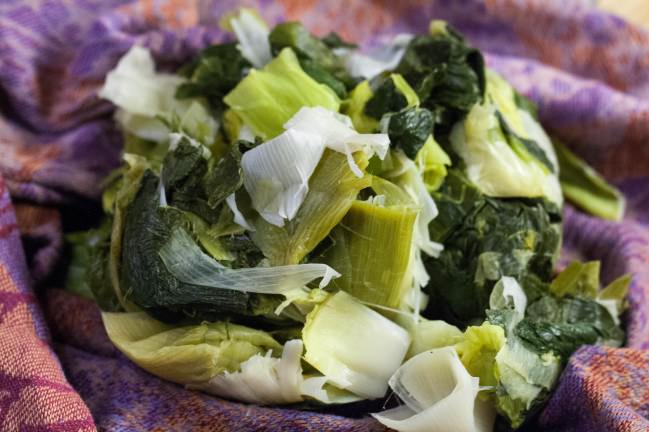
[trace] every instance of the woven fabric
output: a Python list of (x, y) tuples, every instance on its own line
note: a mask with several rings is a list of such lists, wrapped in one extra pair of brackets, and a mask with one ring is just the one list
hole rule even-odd
[(228, 37), (217, 28), (220, 15), (241, 5), (256, 7), (270, 23), (295, 18), (320, 35), (332, 30), (368, 48), (383, 39), (402, 32), (425, 32), (430, 18), (447, 19), (485, 52), (489, 65), (507, 77), (521, 92), (538, 102), (542, 124), (623, 189), (629, 203), (626, 218), (621, 224), (603, 221), (566, 206), (564, 258), (601, 259), (604, 283), (626, 272), (633, 274), (627, 323), (628, 337), (626, 348), (583, 347), (573, 355), (537, 425), (540, 429), (558, 431), (649, 431), (649, 212), (649, 35), (613, 16), (589, 8), (590, 2), (555, 0), (296, 1), (171, 0), (1, 0), (0, 5), (0, 431), (180, 431), (377, 431), (385, 429), (370, 418), (351, 418), (285, 409), (262, 408), (220, 400), (165, 382), (137, 368), (113, 348), (105, 335), (95, 304), (66, 293), (49, 283), (61, 259), (63, 230), (70, 215), (78, 217), (99, 194), (101, 179), (118, 164), (121, 141), (111, 118), (111, 106), (95, 96), (106, 74), (133, 43), (149, 47), (161, 68), (173, 69), (205, 46)]

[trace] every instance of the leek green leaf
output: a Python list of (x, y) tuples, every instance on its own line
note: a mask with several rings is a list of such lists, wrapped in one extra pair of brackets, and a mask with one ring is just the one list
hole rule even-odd
[(625, 311), (628, 306), (627, 297), (628, 292), (631, 281), (631, 275), (626, 274), (616, 279), (598, 293), (596, 301), (607, 309), (615, 321), (619, 326), (619, 316)]
[(555, 139), (553, 143), (557, 153), (559, 162), (561, 188), (566, 198), (582, 209), (596, 216), (606, 219), (618, 221), (624, 217), (625, 203), (625, 198), (620, 191), (611, 185), (585, 162), (568, 149), (565, 145)]
[(372, 97), (367, 102), (364, 109), (365, 114), (379, 121), (384, 114), (399, 111), (407, 107), (418, 107), (420, 102), (416, 93), (400, 74), (390, 74), (389, 76), (375, 84)]
[(348, 212), (337, 227), (330, 234), (334, 245), (325, 256), (323, 261), (341, 273), (341, 277), (332, 282), (332, 288), (345, 291), (362, 301), (393, 308), (399, 307), (407, 291), (412, 285), (412, 276), (409, 270), (412, 239), (417, 212), (416, 208), (401, 205), (397, 206), (382, 207), (365, 201), (354, 201)]
[(451, 166), (451, 161), (448, 155), (435, 140), (430, 134), (423, 146), (416, 154), (415, 161), (428, 191), (433, 192), (439, 189), (447, 174), (447, 166)]
[(110, 281), (110, 269), (109, 264), (111, 231), (113, 222), (111, 217), (106, 217), (98, 228), (82, 232), (71, 233), (65, 236), (65, 240), (71, 247), (71, 258), (66, 277), (65, 286), (68, 291), (96, 301), (102, 310), (109, 311), (116, 311), (121, 308)]
[(191, 326), (170, 326), (154, 319), (143, 312), (129, 313), (113, 313), (103, 312), (102, 317), (108, 336), (118, 349), (139, 366), (155, 375), (180, 384), (200, 384), (223, 372), (233, 372), (238, 370), (241, 363), (258, 354), (273, 350), (279, 351), (282, 346), (266, 332), (226, 322), (204, 323)]
[(550, 292), (557, 298), (561, 298), (567, 295), (578, 296), (594, 299), (597, 295), (599, 288), (600, 261), (592, 261), (584, 263), (573, 261), (552, 281), (549, 288)]
[(429, 223), (431, 239), (445, 244), (439, 259), (426, 259), (426, 268), (431, 279), (426, 290), (431, 297), (424, 316), (466, 325), (475, 319), (482, 320), (493, 288), (502, 276), (510, 276), (520, 281), (523, 287), (529, 286), (527, 281), (536, 278), (544, 282), (550, 281), (561, 243), (560, 214), (557, 208), (549, 201), (514, 199), (505, 200), (486, 197), (470, 182), (458, 168), (451, 168), (443, 185), (433, 195), (440, 214)]
[(395, 71), (401, 74), (417, 93), (422, 105), (434, 113), (435, 123), (441, 125), (443, 129), (447, 129), (470, 110), (473, 105), (483, 100), (485, 89), (485, 71), (483, 58), (479, 50), (469, 47), (458, 33), (446, 24), (446, 31), (436, 31), (428, 35), (415, 36), (409, 43)]
[(373, 132), (379, 129), (379, 122), (375, 119), (365, 114), (365, 107), (368, 101), (372, 98), (373, 94), (371, 87), (368, 81), (366, 80), (359, 83), (349, 94), (348, 98), (344, 100), (341, 106), (341, 112), (349, 116), (353, 123), (354, 128), (360, 133), (368, 133)]
[(340, 100), (332, 90), (325, 86), (316, 82), (303, 71), (299, 64), (295, 53), (289, 48), (284, 48), (277, 57), (260, 70), (254, 69), (229, 93), (223, 98), (224, 102), (249, 126), (256, 135), (266, 139), (270, 139), (282, 133), (284, 124), (303, 106), (320, 106), (333, 111), (338, 111)]
[(485, 386), (494, 386), (498, 381), (495, 369), (495, 360), (496, 356), (505, 344), (506, 340), (505, 333), (502, 327), (485, 322), (480, 326), (471, 326), (467, 328), (463, 336), (463, 340), (455, 346), (462, 362), (470, 374), (480, 378), (480, 385)]
[(197, 58), (180, 69), (179, 73), (189, 80), (178, 87), (175, 98), (182, 99), (202, 97), (206, 99), (212, 111), (218, 113), (227, 108), (222, 98), (240, 82), (250, 64), (243, 56), (235, 43), (227, 43), (207, 47), (198, 54)]
[(499, 382), (495, 395), (496, 407), (508, 420), (513, 428), (519, 427), (523, 422), (527, 413), (531, 411), (534, 406), (542, 402), (547, 398), (549, 390), (553, 387), (561, 371), (561, 362), (559, 358), (549, 353), (538, 354), (526, 348), (520, 340), (512, 336), (494, 358)]
[(343, 62), (332, 50), (326, 42), (310, 34), (304, 26), (297, 22), (286, 22), (277, 25), (272, 31), (269, 37), (273, 52), (277, 54), (285, 48), (290, 48), (295, 52), (304, 71), (316, 81), (328, 86), (341, 97), (345, 97), (347, 89), (352, 87), (357, 83), (349, 74), (345, 68)]
[(428, 110), (424, 108), (409, 107), (395, 113), (388, 114), (382, 119), (381, 124), (385, 124), (384, 130), (388, 133), (390, 139), (391, 147), (402, 149), (407, 156), (411, 159), (415, 159), (417, 154), (425, 144), (428, 138), (433, 133), (434, 119), (432, 113)]

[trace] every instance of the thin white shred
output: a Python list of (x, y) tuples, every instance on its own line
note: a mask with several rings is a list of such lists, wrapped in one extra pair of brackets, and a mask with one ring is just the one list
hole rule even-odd
[(352, 76), (358, 76), (370, 79), (385, 71), (394, 69), (399, 63), (409, 43), (414, 36), (411, 34), (398, 34), (389, 42), (380, 46), (368, 54), (364, 54), (357, 50), (349, 50), (345, 49), (337, 50), (336, 53), (344, 59), (346, 67)]
[(320, 288), (324, 287), (334, 278), (341, 275), (333, 269), (325, 264), (314, 263), (269, 267), (261, 267), (234, 269), (229, 269), (203, 252), (184, 229), (178, 228), (173, 231), (169, 240), (160, 250), (159, 254), (167, 269), (173, 276), (184, 283), (221, 289), (264, 294), (285, 294), (297, 290), (302, 290), (311, 281), (321, 278)]
[(236, 201), (236, 197), (234, 193), (226, 197), (226, 203), (227, 205), (233, 213), (234, 217), (234, 222), (240, 226), (252, 232), (256, 229), (246, 220), (244, 216), (238, 208)]

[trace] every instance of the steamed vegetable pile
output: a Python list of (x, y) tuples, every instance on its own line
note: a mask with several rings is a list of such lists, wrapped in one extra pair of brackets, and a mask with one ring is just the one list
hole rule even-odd
[(620, 194), (576, 156), (546, 134), (537, 120), (534, 105), (485, 65), (481, 54), (444, 22), (432, 21), (428, 35), (402, 35), (367, 55), (335, 34), (317, 38), (295, 21), (269, 28), (253, 11), (243, 9), (223, 20), (238, 41), (210, 46), (174, 73), (158, 71), (150, 53), (138, 45), (130, 49), (107, 76), (100, 96), (116, 105), (115, 118), (124, 135), (123, 165), (106, 179), (103, 195), (104, 220), (97, 229), (68, 235), (72, 253), (67, 289), (95, 299), (103, 311), (104, 324), (112, 342), (137, 365), (162, 378), (226, 398), (257, 404), (340, 404), (397, 394), (399, 406), (373, 415), (384, 424), (399, 431), (488, 431), (498, 422), (515, 429), (534, 415), (547, 399), (570, 355), (582, 344), (622, 345), (625, 336), (620, 325), (629, 279), (626, 275), (600, 290), (599, 262), (574, 262), (556, 276), (554, 272), (562, 238), (561, 213), (564, 196), (599, 217), (621, 218), (624, 204)]

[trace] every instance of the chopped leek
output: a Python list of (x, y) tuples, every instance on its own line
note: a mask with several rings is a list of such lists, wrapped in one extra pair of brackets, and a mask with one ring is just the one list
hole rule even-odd
[(433, 192), (437, 190), (441, 185), (446, 177), (447, 171), (446, 167), (451, 165), (451, 161), (448, 155), (435, 140), (431, 134), (417, 154), (415, 161), (428, 191)]
[(367, 102), (372, 98), (373, 94), (371, 87), (368, 81), (366, 80), (358, 84), (350, 93), (348, 99), (346, 99), (341, 107), (341, 111), (350, 117), (356, 130), (361, 133), (368, 133), (373, 132), (379, 129), (379, 121), (365, 114), (364, 110)]
[(110, 339), (125, 355), (141, 367), (155, 375), (180, 384), (196, 384), (204, 382), (225, 371), (235, 372), (242, 362), (257, 354), (266, 352), (271, 349), (278, 350), (282, 347), (266, 332), (230, 323), (204, 323), (193, 326), (175, 326), (164, 324), (150, 317), (143, 311), (133, 313), (103, 313), (102, 318)]
[(464, 432), (487, 432), (492, 430), (495, 414), (493, 408), (477, 397), (479, 389), (478, 379), (470, 375), (460, 361), (454, 349), (449, 346), (421, 353), (406, 362), (390, 379), (390, 386), (406, 405), (371, 415), (384, 425), (400, 432), (442, 432), (451, 431)]
[(405, 326), (409, 331), (412, 338), (412, 342), (407, 355), (407, 359), (421, 353), (435, 348), (439, 348), (449, 346), (453, 346), (462, 341), (463, 337), (463, 333), (457, 327), (440, 320), (428, 320), (421, 317), (416, 323), (411, 321)]
[(277, 57), (260, 70), (254, 69), (229, 93), (223, 99), (228, 106), (251, 128), (255, 135), (260, 136), (264, 139), (270, 139), (282, 133), (284, 124), (303, 106), (321, 106), (329, 110), (338, 111), (340, 101), (334, 92), (323, 84), (319, 84), (306, 74), (301, 68), (294, 52), (289, 48), (284, 48)]
[(296, 339), (289, 341), (284, 345), (281, 358), (272, 357), (269, 350), (266, 355), (256, 354), (241, 363), (238, 371), (234, 372), (227, 371), (213, 377), (208, 381), (198, 384), (190, 384), (189, 388), (204, 391), (219, 396), (235, 400), (263, 405), (293, 403), (302, 401), (302, 376), (301, 357), (303, 349), (302, 340)]
[(182, 282), (193, 285), (245, 292), (252, 292), (262, 294), (285, 294), (301, 289), (307, 284), (317, 278), (321, 278), (320, 287), (328, 285), (331, 279), (340, 276), (337, 272), (326, 265), (314, 263), (272, 267), (261, 267), (237, 269), (229, 269), (202, 252), (189, 235), (182, 228), (176, 228), (172, 233), (170, 239), (161, 249), (159, 254), (170, 273)]
[(352, 122), (348, 117), (328, 110), (321, 107), (303, 107), (284, 126), (289, 130), (295, 130), (307, 133), (313, 133), (322, 137), (325, 145), (331, 149), (346, 154), (351, 169), (357, 177), (363, 177), (363, 172), (356, 164), (353, 157), (354, 152), (363, 151), (369, 158), (376, 154), (380, 159), (384, 159), (388, 150), (390, 142), (387, 134), (364, 134), (358, 133), (353, 129)]
[(340, 291), (318, 306), (308, 316), (303, 331), (303, 339), (306, 351), (304, 359), (319, 371), (334, 385), (366, 398), (378, 398), (384, 396), (388, 386), (388, 379), (398, 368), (405, 356), (411, 339), (406, 330), (374, 311), (365, 306), (344, 291)]
[(285, 221), (294, 219), (308, 192), (308, 182), (317, 165), (324, 150), (324, 143), (322, 137), (318, 134), (303, 132), (294, 129), (290, 129), (275, 138), (250, 150), (243, 155), (241, 163), (244, 175), (244, 185), (250, 196), (253, 206), (266, 221), (279, 227), (283, 226)]
[(202, 138), (215, 136), (217, 123), (199, 102), (181, 101), (174, 98), (177, 87), (186, 80), (180, 76), (164, 73), (156, 73), (153, 59), (149, 51), (141, 46), (134, 45), (120, 60), (115, 68), (107, 74), (106, 81), (99, 93), (100, 97), (109, 100), (117, 106), (116, 118), (124, 130), (144, 139), (161, 142), (167, 139), (169, 129), (158, 117), (178, 116), (182, 120), (183, 127)]
[(400, 305), (405, 294), (412, 284), (412, 277), (409, 271), (412, 238), (417, 212), (415, 208), (404, 206), (394, 206), (384, 207), (364, 201), (354, 201), (349, 211), (338, 226), (330, 233), (335, 246), (327, 253), (324, 261), (341, 273), (341, 277), (334, 281), (332, 288), (346, 291), (362, 301), (394, 308)]
[[(323, 154), (319, 164), (309, 181), (309, 192), (293, 220), (286, 222), (282, 228), (269, 223), (261, 217), (249, 220), (255, 228), (252, 238), (261, 249), (272, 265), (285, 265), (298, 263), (321, 242), (342, 219), (351, 207), (360, 191), (370, 185), (371, 181), (370, 175), (359, 178), (351, 171), (344, 155), (327, 149)], [(363, 170), (367, 165), (367, 158), (363, 152), (357, 152), (354, 156), (357, 165)]]
[(557, 153), (560, 170), (560, 179), (562, 191), (567, 199), (582, 209), (596, 216), (615, 221), (619, 221), (623, 218), (626, 204), (626, 199), (620, 191), (611, 185), (598, 173), (563, 144), (555, 139), (553, 143)]
[(270, 31), (267, 25), (259, 15), (253, 9), (242, 8), (237, 16), (230, 18), (230, 24), (239, 42), (238, 47), (244, 58), (248, 60), (255, 68), (261, 68), (272, 59), (270, 44), (268, 38)]
[(485, 322), (480, 326), (472, 326), (468, 327), (464, 334), (463, 340), (455, 346), (463, 363), (471, 375), (479, 377), (481, 386), (494, 386), (498, 381), (495, 371), (495, 358), (506, 342), (505, 333), (502, 327)]

